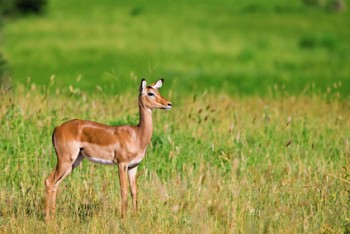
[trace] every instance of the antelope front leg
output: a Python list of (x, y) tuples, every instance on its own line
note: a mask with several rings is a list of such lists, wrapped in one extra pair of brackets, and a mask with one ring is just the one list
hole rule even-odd
[(137, 208), (137, 180), (136, 182), (137, 167), (135, 167), (133, 168), (128, 170), (129, 181), (131, 189), (132, 200), (133, 208), (133, 209), (136, 214)]
[(45, 201), (45, 221), (47, 224), (50, 220), (50, 216), (51, 200), (52, 188), (47, 186), (46, 190)]
[(127, 167), (125, 164), (121, 163), (118, 165), (119, 173), (120, 188), (121, 196), (121, 212), (122, 218), (124, 218), (126, 217), (127, 201)]

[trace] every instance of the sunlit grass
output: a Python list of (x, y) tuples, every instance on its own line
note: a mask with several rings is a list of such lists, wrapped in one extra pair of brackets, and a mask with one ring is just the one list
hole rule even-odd
[(74, 92), (74, 88), (58, 89), (54, 85), (42, 87), (29, 84), (30, 89), (22, 87), (12, 91), (1, 90), (0, 118), (1, 124), (0, 171), (0, 224), (2, 232), (10, 233), (58, 231), (65, 233), (91, 232), (95, 233), (124, 231), (131, 232), (179, 232), (183, 233), (204, 232), (226, 233), (233, 232), (307, 233), (322, 232), (349, 232), (349, 213), (350, 157), (349, 140), (350, 136), (349, 103), (335, 99), (333, 94), (298, 96), (283, 95), (278, 99), (271, 97), (261, 98), (253, 97), (240, 99), (222, 95), (211, 95), (204, 93), (195, 96), (183, 95), (164, 90), (163, 95), (173, 101), (174, 107), (170, 112), (154, 111), (154, 135), (146, 156), (139, 169), (139, 210), (136, 215), (132, 214), (130, 199), (127, 219), (124, 224), (120, 217), (118, 172), (116, 167), (96, 165), (84, 161), (61, 185), (58, 194), (57, 220), (51, 225), (44, 225), (43, 218), (44, 179), (55, 165), (56, 161), (51, 143), (51, 134), (53, 127), (70, 118), (81, 118), (107, 123), (137, 123), (137, 91), (111, 97), (102, 93), (90, 95), (79, 92)]

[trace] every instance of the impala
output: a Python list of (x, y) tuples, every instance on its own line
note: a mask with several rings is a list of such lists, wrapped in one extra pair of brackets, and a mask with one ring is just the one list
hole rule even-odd
[(85, 158), (92, 162), (101, 164), (114, 165), (118, 165), (121, 199), (121, 214), (123, 218), (126, 216), (128, 187), (127, 180), (129, 179), (131, 189), (132, 203), (135, 211), (137, 208), (137, 186), (136, 179), (137, 167), (145, 155), (146, 149), (151, 139), (152, 133), (152, 109), (161, 109), (170, 110), (172, 106), (171, 102), (162, 97), (158, 90), (162, 85), (164, 80), (162, 79), (147, 87), (146, 81), (142, 79), (139, 91), (139, 96), (138, 100), (140, 116), (140, 120), (138, 126), (110, 126), (95, 122), (77, 119), (68, 121), (55, 128), (52, 135), (52, 141), (57, 157), (57, 165), (45, 181), (46, 192), (45, 209), (45, 220), (48, 221), (55, 215), (56, 205), (56, 197), (57, 189), (62, 180), (72, 172), (80, 163)]

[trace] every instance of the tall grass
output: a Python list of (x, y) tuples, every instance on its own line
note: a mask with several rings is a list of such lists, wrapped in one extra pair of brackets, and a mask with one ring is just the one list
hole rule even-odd
[(349, 204), (350, 170), (350, 155), (349, 142), (350, 134), (349, 103), (317, 94), (305, 97), (284, 95), (278, 98), (270, 97), (262, 98), (252, 97), (240, 99), (224, 95), (212, 95), (205, 93), (193, 96), (178, 94), (170, 90), (162, 93), (175, 104), (171, 112), (154, 111), (154, 134), (145, 159), (139, 167), (139, 210), (137, 214), (129, 213), (125, 223), (120, 219), (118, 171), (116, 167), (96, 165), (84, 161), (61, 185), (58, 194), (58, 207), (56, 220), (53, 224), (45, 225), (43, 219), (44, 180), (57, 161), (51, 143), (51, 134), (53, 127), (70, 118), (83, 118), (110, 124), (137, 123), (137, 90), (128, 94), (109, 96), (102, 93), (87, 95), (73, 88), (57, 89), (54, 84), (42, 87), (29, 83), (27, 87), (20, 86), (14, 91), (1, 90), (0, 124), (0, 231), (4, 233), (24, 233), (43, 232), (78, 233), (85, 232), (100, 233), (113, 232), (152, 233), (156, 232), (197, 233), (267, 232), (271, 233), (350, 232)]

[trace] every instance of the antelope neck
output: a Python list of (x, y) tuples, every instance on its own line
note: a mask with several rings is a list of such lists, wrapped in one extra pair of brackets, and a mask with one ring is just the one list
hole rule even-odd
[(139, 99), (139, 104), (140, 118), (138, 127), (139, 135), (141, 143), (142, 148), (146, 148), (146, 147), (150, 141), (152, 136), (153, 125), (152, 120), (152, 111), (151, 109), (144, 106), (141, 99), (140, 101)]

